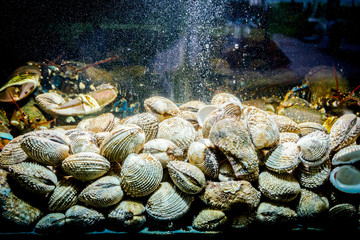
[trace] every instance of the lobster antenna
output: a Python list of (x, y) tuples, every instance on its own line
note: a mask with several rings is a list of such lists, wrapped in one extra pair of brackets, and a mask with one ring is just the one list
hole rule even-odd
[(335, 78), (337, 91), (337, 97), (340, 101), (340, 97), (338, 85), (338, 81), (336, 73), (336, 70), (334, 64), (333, 65), (334, 74)]
[(118, 58), (119, 58), (119, 56), (115, 56), (117, 57), (108, 58), (104, 60), (99, 61), (92, 64), (86, 66), (80, 69), (76, 70), (76, 72), (80, 72), (85, 70), (91, 67), (93, 67), (100, 64), (114, 60)]

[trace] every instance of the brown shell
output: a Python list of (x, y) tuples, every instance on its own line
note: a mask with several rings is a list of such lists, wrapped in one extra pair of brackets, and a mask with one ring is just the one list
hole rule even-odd
[(346, 114), (342, 116), (333, 124), (330, 131), (331, 145), (331, 147), (330, 145), (332, 151), (337, 151), (344, 147), (348, 146), (355, 142), (358, 137), (360, 134), (360, 118), (358, 117), (354, 114)]
[(100, 155), (96, 153), (90, 152), (81, 152), (68, 156), (62, 163), (62, 167), (65, 172), (77, 179), (82, 181), (86, 181), (93, 180), (102, 176), (110, 169), (110, 163), (107, 159)]
[(314, 218), (325, 217), (325, 214), (328, 212), (329, 208), (329, 203), (328, 199), (324, 196), (315, 192), (305, 189), (301, 189), (301, 191), (298, 206), (297, 204), (296, 210), (299, 217), (309, 219)]
[(199, 128), (200, 127), (198, 121), (197, 117), (197, 113), (196, 112), (188, 111), (179, 111), (181, 112), (177, 115), (176, 116), (184, 119), (191, 123), (194, 127), (195, 130), (197, 131)]
[(159, 96), (155, 96), (144, 100), (144, 107), (146, 111), (151, 113), (155, 115), (159, 120), (160, 122), (168, 118), (170, 118), (176, 116), (180, 111), (179, 107), (173, 102), (171, 100), (164, 97)]
[(198, 110), (206, 105), (204, 102), (196, 100), (192, 100), (194, 101), (190, 101), (183, 104), (179, 106), (179, 109), (185, 111), (198, 112)]
[(146, 220), (145, 211), (145, 207), (140, 201), (132, 200), (124, 200), (119, 203), (114, 209), (109, 212), (108, 218), (111, 230), (113, 227), (116, 232), (119, 229), (124, 229), (125, 231), (139, 229), (145, 224)]
[(101, 213), (93, 209), (88, 208), (80, 205), (75, 205), (71, 207), (65, 212), (65, 221), (66, 226), (72, 229), (79, 231), (84, 231), (89, 232), (94, 231), (99, 229), (105, 220), (105, 216)]
[(278, 115), (274, 114), (275, 115), (270, 115), (278, 127), (280, 133), (285, 132), (290, 132), (298, 134), (300, 134), (301, 129), (300, 128), (297, 123), (290, 118), (286, 116), (282, 115)]
[(213, 96), (211, 100), (211, 104), (214, 105), (219, 105), (219, 106), (229, 101), (235, 102), (236, 103), (240, 103), (241, 105), (241, 102), (238, 97), (235, 96), (235, 95), (228, 93), (224, 93), (224, 92), (222, 93), (218, 93)]
[(23, 162), (27, 160), (28, 156), (25, 152), (21, 147), (20, 143), (24, 135), (20, 135), (20, 136), (13, 138), (9, 143), (5, 145), (1, 152), (0, 159), (0, 167), (4, 168), (14, 164)]
[(324, 133), (328, 133), (327, 129), (321, 124), (320, 123), (312, 122), (302, 122), (304, 123), (299, 123), (298, 126), (300, 129), (300, 136), (304, 136), (315, 131), (323, 131)]
[(281, 144), (287, 142), (292, 142), (296, 143), (300, 138), (298, 134), (290, 132), (280, 132), (280, 137), (279, 144)]
[(277, 202), (262, 202), (259, 206), (256, 213), (256, 217), (257, 221), (263, 224), (268, 225), (275, 225), (279, 226), (282, 224), (286, 224), (293, 223), (297, 219), (297, 215), (295, 211), (288, 206), (283, 203)]
[(289, 172), (293, 171), (298, 165), (300, 162), (299, 156), (300, 150), (299, 146), (295, 143), (291, 142), (287, 142), (285, 143), (279, 144), (276, 148), (265, 161), (265, 166), (269, 169), (278, 173)]
[(137, 125), (142, 129), (145, 134), (146, 137), (145, 142), (156, 138), (158, 132), (159, 126), (159, 121), (153, 114), (149, 113), (140, 113), (126, 119), (123, 123), (124, 124), (133, 124)]
[(108, 132), (112, 130), (115, 124), (115, 116), (111, 113), (105, 113), (91, 119), (88, 126), (85, 130), (91, 131), (95, 133), (102, 132)]
[(200, 231), (206, 231), (219, 229), (222, 226), (227, 222), (227, 218), (224, 212), (220, 210), (212, 209), (202, 209), (199, 213), (194, 219), (192, 223), (192, 226), (196, 229)]
[(71, 178), (64, 178), (58, 181), (54, 190), (49, 198), (48, 207), (51, 212), (61, 212), (76, 204), (78, 200), (78, 195), (80, 192), (80, 186), (78, 182), (74, 178), (70, 177)]

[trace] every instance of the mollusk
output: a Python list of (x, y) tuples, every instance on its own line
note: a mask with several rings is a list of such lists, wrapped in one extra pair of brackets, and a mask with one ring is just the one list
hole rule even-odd
[(61, 212), (68, 209), (69, 208), (77, 203), (78, 199), (78, 195), (80, 191), (80, 187), (78, 183), (75, 178), (69, 177), (71, 178), (64, 178), (58, 181), (56, 185), (54, 190), (49, 198), (48, 207), (51, 212)]
[(195, 130), (198, 131), (200, 126), (199, 126), (197, 117), (197, 113), (196, 112), (188, 111), (182, 111), (176, 116), (182, 118), (189, 122), (193, 125)]
[(176, 116), (180, 111), (179, 107), (174, 103), (170, 100), (164, 97), (159, 96), (155, 96), (144, 100), (144, 107), (146, 111), (151, 113), (155, 115), (158, 119), (160, 122), (168, 118), (170, 118)]
[(200, 192), (204, 188), (206, 181), (204, 173), (197, 167), (187, 162), (181, 161), (170, 161), (167, 166), (168, 170), (169, 170), (169, 174), (175, 185), (181, 190), (186, 193), (191, 194), (196, 194)]
[(342, 165), (344, 166), (339, 166), (333, 169), (330, 174), (330, 181), (336, 189), (346, 193), (360, 193), (360, 171), (355, 167), (351, 165)]
[(243, 179), (251, 181), (257, 179), (259, 171), (258, 157), (253, 146), (250, 138), (245, 124), (240, 120), (232, 118), (225, 118), (214, 125), (211, 129), (209, 136), (210, 141), (222, 151), (228, 159), (232, 166), (234, 170), (235, 176), (240, 179)]
[(98, 141), (95, 133), (94, 132), (77, 129), (73, 129), (66, 132), (66, 135), (69, 136), (69, 137), (71, 141), (70, 146), (70, 150), (72, 154), (78, 153), (81, 152), (94, 152), (99, 154), (100, 150), (98, 145)]
[(295, 143), (291, 142), (284, 142), (286, 143), (279, 144), (276, 148), (265, 161), (265, 166), (269, 169), (276, 172), (280, 173), (285, 172), (290, 172), (294, 170), (298, 165), (300, 163), (299, 156), (300, 150), (299, 146)]
[(25, 152), (21, 147), (20, 143), (24, 135), (20, 135), (20, 136), (13, 138), (9, 143), (5, 145), (1, 152), (0, 159), (0, 167), (4, 168), (10, 166), (14, 164), (23, 162), (28, 159), (28, 155)]
[(131, 230), (140, 228), (145, 224), (146, 220), (145, 211), (145, 207), (140, 201), (132, 200), (124, 200), (119, 203), (114, 209), (109, 212), (108, 217), (110, 223), (112, 228), (116, 230), (120, 228), (120, 229)]
[(296, 143), (300, 138), (298, 134), (291, 132), (280, 132), (280, 136), (279, 143), (280, 144), (287, 142), (292, 142)]
[(241, 104), (241, 101), (234, 95), (229, 93), (221, 92), (223, 93), (218, 93), (213, 96), (211, 100), (211, 104), (213, 105), (217, 105), (219, 106), (229, 101), (230, 101)]
[(65, 172), (77, 179), (83, 181), (88, 181), (93, 180), (102, 176), (110, 169), (110, 163), (107, 159), (100, 155), (96, 153), (90, 152), (78, 152), (80, 153), (73, 154), (66, 158), (62, 163), (62, 167)]
[(137, 125), (142, 129), (145, 134), (146, 137), (145, 142), (156, 138), (158, 131), (159, 125), (159, 121), (153, 114), (149, 113), (139, 113), (128, 118), (122, 123), (125, 124), (133, 124)]
[(328, 212), (329, 208), (329, 203), (328, 199), (320, 194), (314, 192), (306, 189), (301, 189), (300, 198), (299, 197), (299, 202), (296, 208), (296, 211), (299, 217), (308, 219), (313, 218), (325, 217), (324, 216), (324, 214)]
[(192, 142), (194, 142), (196, 136), (196, 132), (195, 129), (192, 124), (184, 119), (177, 117), (174, 117), (163, 120), (159, 125), (159, 128), (157, 136), (157, 138), (162, 138), (170, 140), (175, 143), (178, 147), (184, 151), (185, 150), (189, 147)]
[(213, 230), (217, 229), (223, 225), (227, 222), (227, 218), (224, 212), (220, 210), (212, 209), (202, 209), (199, 213), (194, 219), (192, 223), (192, 226), (196, 229), (202, 231), (206, 231)]
[[(104, 113), (96, 117), (89, 119), (89, 122), (85, 126), (79, 123), (78, 128), (96, 133), (101, 132), (110, 132), (115, 127), (116, 119), (115, 121), (115, 116), (111, 113)], [(80, 127), (82, 126), (84, 126), (84, 127)]]
[(304, 136), (315, 131), (323, 131), (324, 133), (328, 133), (327, 129), (322, 125), (320, 123), (312, 122), (302, 122), (304, 123), (299, 123), (298, 126), (300, 129), (300, 136)]
[(34, 229), (34, 230), (36, 233), (45, 234), (53, 234), (59, 232), (61, 232), (63, 230), (65, 223), (65, 214), (61, 213), (49, 213), (38, 221)]
[(301, 130), (297, 123), (290, 118), (286, 116), (282, 115), (278, 115), (274, 114), (275, 115), (270, 115), (278, 127), (280, 133), (283, 132), (290, 132), (294, 133), (299, 134)]
[(332, 165), (337, 166), (337, 165), (348, 164), (353, 164), (360, 160), (360, 145), (352, 145), (345, 147), (340, 150), (333, 156), (332, 161)]
[(179, 106), (179, 109), (185, 111), (198, 112), (199, 110), (200, 109), (206, 105), (204, 102), (196, 100), (192, 100), (194, 101), (190, 101), (183, 104)]
[(291, 207), (285, 205), (284, 203), (274, 202), (262, 202), (257, 209), (256, 218), (258, 222), (268, 225), (272, 225), (287, 224), (294, 222), (296, 220), (297, 216), (296, 212), (290, 208)]
[(110, 132), (109, 136), (103, 140), (100, 146), (100, 154), (102, 155), (111, 162), (123, 162), (128, 155), (132, 153), (136, 153), (140, 152), (145, 142), (145, 134), (139, 126), (132, 124), (126, 124), (118, 126), (119, 127)]
[(295, 172), (296, 179), (299, 181), (300, 185), (301, 186), (306, 188), (313, 189), (317, 188), (323, 185), (329, 178), (331, 167), (330, 159), (327, 159), (321, 164), (317, 166), (309, 166), (302, 163), (301, 162)]
[(131, 154), (127, 157), (123, 163), (120, 174), (121, 184), (124, 191), (129, 195), (135, 197), (139, 197), (148, 195), (154, 191), (159, 185), (162, 179), (163, 175), (163, 168), (160, 162), (154, 157), (150, 154), (146, 153), (139, 154)]
[(93, 209), (88, 208), (80, 205), (75, 205), (71, 207), (65, 212), (65, 223), (69, 228), (88, 232), (100, 229), (100, 228), (102, 224), (105, 220), (105, 216), (101, 213)]
[(194, 197), (183, 192), (176, 187), (172, 184), (168, 182), (161, 182), (160, 187), (152, 193), (152, 194), (148, 199), (145, 207), (146, 211), (150, 217), (156, 220), (163, 221), (171, 221), (176, 220), (180, 218), (186, 214), (189, 210), (192, 203), (194, 199)]

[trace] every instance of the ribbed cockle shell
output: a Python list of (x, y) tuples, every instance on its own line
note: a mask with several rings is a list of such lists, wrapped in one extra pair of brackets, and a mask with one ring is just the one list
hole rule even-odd
[(344, 147), (348, 146), (355, 142), (358, 137), (360, 134), (360, 118), (358, 117), (354, 114), (346, 114), (342, 116), (332, 125), (330, 132), (331, 143), (330, 147), (332, 151), (337, 151)]
[(123, 124), (133, 124), (137, 125), (142, 129), (145, 134), (146, 137), (145, 142), (146, 142), (152, 139), (155, 139), (157, 135), (159, 126), (159, 121), (153, 114), (149, 113), (141, 113), (134, 115), (126, 119)]
[(158, 118), (160, 122), (168, 118), (170, 118), (176, 116), (180, 111), (179, 107), (173, 102), (171, 100), (164, 97), (159, 96), (155, 96), (144, 100), (144, 107), (146, 111), (153, 114)]
[(192, 225), (195, 229), (202, 231), (216, 230), (222, 226), (227, 222), (227, 218), (224, 212), (220, 210), (212, 209), (204, 209), (199, 212), (199, 213), (194, 219)]

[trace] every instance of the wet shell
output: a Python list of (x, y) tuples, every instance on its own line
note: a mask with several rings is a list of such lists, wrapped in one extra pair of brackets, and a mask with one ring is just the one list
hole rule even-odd
[(60, 165), (65, 158), (69, 156), (70, 148), (67, 142), (65, 142), (60, 136), (56, 137), (52, 134), (48, 136), (40, 136), (32, 135), (26, 136), (22, 139), (20, 144), (22, 148), (28, 155), (32, 159), (40, 163), (45, 165), (49, 165), (53, 166)]
[(64, 211), (77, 203), (78, 197), (79, 192), (80, 194), (80, 187), (78, 182), (74, 178), (70, 177), (71, 178), (64, 178), (58, 181), (54, 190), (49, 198), (48, 207), (51, 212), (60, 212)]
[(178, 106), (170, 100), (164, 97), (159, 96), (155, 96), (144, 100), (144, 107), (147, 112), (151, 113), (157, 117), (158, 118), (160, 122), (168, 118), (174, 117), (175, 116), (180, 113), (180, 110)]
[(340, 150), (340, 149), (350, 145), (355, 142), (357, 138), (360, 134), (360, 118), (358, 117), (354, 114), (346, 114), (342, 116), (333, 124), (333, 125), (330, 131), (331, 145), (331, 147), (330, 145), (332, 151), (336, 151)]
[(161, 221), (171, 221), (176, 220), (180, 218), (186, 214), (189, 210), (194, 199), (194, 197), (183, 192), (176, 187), (172, 184), (168, 182), (161, 182), (160, 186), (148, 199), (145, 207), (146, 211), (150, 217), (156, 220)]
[(271, 170), (279, 173), (290, 172), (294, 170), (298, 165), (300, 162), (299, 156), (300, 150), (299, 146), (295, 143), (291, 142), (286, 142), (288, 143), (279, 144), (266, 160), (265, 165), (267, 168)]
[(189, 148), (188, 151), (188, 156), (189, 162), (197, 167), (202, 170), (205, 175), (206, 176), (210, 178), (217, 178), (219, 173), (219, 166), (216, 148), (214, 144), (208, 139), (202, 139), (200, 140), (192, 143)]
[(197, 194), (205, 187), (206, 181), (204, 173), (197, 167), (187, 162), (181, 161), (172, 161), (168, 163), (167, 167), (169, 171), (169, 174), (175, 185), (181, 190), (186, 193), (191, 194)]
[(72, 229), (89, 232), (101, 229), (101, 226), (105, 220), (105, 216), (101, 213), (93, 209), (78, 205), (75, 205), (71, 207), (65, 212), (65, 221), (66, 226)]
[(219, 110), (220, 108), (224, 114), (228, 116), (236, 117), (240, 118), (242, 113), (243, 108), (240, 102), (235, 102), (229, 101), (219, 106)]
[(300, 129), (300, 136), (306, 136), (306, 135), (315, 131), (321, 131), (325, 133), (328, 133), (327, 129), (322, 125), (320, 123), (312, 122), (302, 122), (304, 123), (299, 123), (298, 126)]
[(331, 164), (329, 159), (325, 161), (321, 165), (317, 166), (308, 166), (301, 163), (298, 167), (295, 172), (295, 175), (301, 186), (304, 187), (312, 189), (317, 188), (323, 185), (329, 178), (330, 173), (331, 169)]
[(224, 212), (220, 210), (212, 209), (204, 209), (199, 212), (199, 213), (194, 219), (192, 223), (192, 226), (196, 229), (200, 231), (204, 231), (215, 230), (219, 228), (224, 225), (227, 221), (227, 218)]
[(124, 200), (119, 203), (114, 209), (109, 212), (108, 217), (110, 223), (110, 227), (116, 230), (121, 229), (128, 230), (132, 230), (141, 228), (145, 224), (146, 220), (145, 211), (145, 207), (140, 201), (130, 200)]
[(121, 181), (121, 185), (124, 191), (129, 195), (133, 197), (139, 197), (148, 195), (154, 191), (159, 185), (162, 179), (163, 175), (163, 168), (160, 162), (154, 157), (150, 154), (146, 153), (139, 154), (132, 154), (127, 157), (124, 162), (121, 169), (120, 176)]
[(72, 154), (80, 152), (91, 152), (100, 153), (100, 151), (97, 138), (95, 133), (90, 131), (85, 130), (81, 130), (76, 128), (77, 129), (73, 129), (66, 131), (65, 135), (67, 135), (70, 139), (70, 151)]
[(13, 138), (9, 143), (5, 145), (1, 152), (0, 159), (0, 167), (4, 168), (14, 164), (23, 162), (28, 159), (28, 155), (25, 152), (21, 147), (20, 143), (24, 135), (20, 135), (20, 136)]
[(190, 101), (183, 104), (179, 106), (179, 109), (185, 111), (198, 112), (198, 110), (206, 105), (205, 103), (201, 101), (193, 100), (194, 101)]
[(252, 209), (256, 208), (260, 202), (261, 193), (256, 189), (252, 186), (250, 182), (243, 180), (238, 181), (232, 181), (218, 182), (208, 181), (206, 185), (205, 189), (199, 196), (202, 201), (207, 205), (212, 208), (224, 210), (229, 210), (234, 205), (240, 204), (244, 204)]
[(299, 202), (296, 208), (297, 215), (302, 218), (311, 219), (322, 217), (326, 217), (324, 215), (328, 212), (329, 208), (329, 203), (328, 199), (320, 194), (314, 192), (306, 189), (302, 189), (300, 195)]
[(340, 150), (333, 156), (332, 161), (332, 165), (337, 166), (337, 165), (348, 164), (353, 164), (359, 161), (360, 159), (360, 145), (351, 145), (346, 147), (345, 147)]
[(159, 121), (153, 114), (149, 113), (139, 113), (126, 119), (123, 124), (133, 124), (137, 125), (142, 129), (145, 134), (146, 137), (145, 142), (156, 138), (158, 132), (159, 126)]
[(108, 207), (117, 204), (121, 200), (123, 196), (123, 192), (120, 185), (120, 179), (114, 176), (105, 176), (98, 179), (94, 182), (90, 184), (84, 189), (81, 192), (78, 197), (80, 201), (88, 205), (98, 208)]
[(288, 206), (282, 203), (276, 202), (262, 202), (259, 206), (257, 210), (256, 217), (257, 221), (263, 224), (270, 225), (277, 225), (293, 223), (297, 219), (297, 215), (295, 211), (293, 210)]
[(39, 220), (34, 229), (34, 230), (36, 233), (45, 234), (52, 234), (60, 232), (63, 230), (65, 223), (65, 214), (61, 213), (50, 213), (48, 214)]
[(144, 153), (148, 153), (152, 155), (161, 163), (163, 167), (167, 166), (168, 162), (175, 160), (183, 160), (183, 152), (176, 144), (169, 140), (165, 139), (158, 138), (149, 141), (145, 143), (141, 152)]
[(315, 131), (305, 136), (300, 138), (297, 144), (300, 148), (301, 149), (299, 157), (302, 162), (306, 165), (311, 166), (317, 166), (321, 164), (329, 157), (330, 149), (330, 144), (331, 140), (329, 135), (321, 131)]
[[(203, 120), (199, 120), (202, 118), (199, 116), (198, 117), (198, 119), (200, 126), (202, 126), (201, 132), (202, 131), (203, 138), (208, 138), (211, 129), (214, 124), (223, 119), (228, 117), (230, 116), (225, 115), (221, 109), (215, 109), (207, 115), (205, 119)], [(199, 115), (201, 114), (200, 110), (199, 113)], [(201, 122), (201, 121), (204, 123), (200, 124)]]
[(293, 200), (297, 197), (300, 192), (301, 188), (299, 183), (294, 176), (288, 173), (277, 173), (270, 171), (266, 170), (261, 172), (259, 176), (258, 185), (259, 183), (259, 189), (263, 194), (265, 196), (271, 200), (283, 202), (288, 202)]
[(62, 167), (65, 172), (77, 179), (82, 181), (86, 181), (93, 180), (102, 176), (110, 169), (110, 163), (107, 159), (100, 155), (96, 153), (90, 152), (82, 152), (71, 155), (62, 162)]
[(197, 113), (196, 112), (188, 111), (182, 111), (176, 116), (182, 118), (186, 120), (191, 123), (194, 127), (195, 130), (197, 131), (199, 128), (200, 127), (198, 121), (197, 117)]
[(116, 161), (122, 163), (129, 154), (134, 153), (138, 153), (142, 148), (145, 142), (145, 134), (139, 126), (131, 124), (123, 124), (125, 125), (120, 125), (117, 129), (113, 130), (107, 138), (103, 140), (102, 144), (100, 146), (100, 154), (102, 155), (111, 162), (115, 162)]
[(230, 163), (231, 162), (225, 161), (221, 163), (219, 167), (219, 173), (218, 177), (219, 181), (234, 181), (236, 179), (234, 171)]
[(356, 226), (358, 223), (358, 213), (355, 206), (353, 204), (347, 203), (342, 203), (334, 206), (329, 209), (328, 215), (329, 219), (332, 224), (337, 224), (334, 226), (341, 226), (350, 227), (351, 225)]
[(287, 142), (292, 142), (296, 143), (300, 138), (298, 134), (290, 132), (280, 132), (280, 137), (279, 144), (281, 144)]
[(57, 178), (54, 172), (47, 168), (39, 164), (30, 162), (22, 162), (9, 167), (10, 172), (16, 182), (27, 191), (34, 193), (41, 194), (46, 194), (54, 190), (57, 182)]
[(247, 229), (253, 223), (256, 218), (256, 211), (249, 209), (244, 209), (240, 208), (239, 211), (233, 212), (232, 213), (231, 223), (230, 224), (231, 228), (238, 229)]
[(209, 137), (210, 141), (222, 151), (228, 159), (232, 166), (234, 170), (235, 176), (240, 179), (243, 179), (251, 181), (257, 179), (259, 172), (258, 156), (253, 146), (247, 130), (246, 126), (243, 121), (232, 118), (225, 118), (214, 125), (211, 130)]
[(280, 138), (280, 133), (277, 125), (270, 115), (264, 111), (258, 108), (254, 107), (249, 107), (243, 110), (242, 116), (245, 121), (250, 133), (250, 137), (254, 145), (258, 149), (271, 148), (277, 146)]
[(241, 101), (235, 95), (228, 93), (217, 93), (212, 97), (211, 102), (212, 105), (219, 105), (219, 106), (229, 101), (241, 104)]
[(298, 134), (300, 134), (301, 130), (297, 123), (290, 118), (286, 116), (282, 115), (278, 115), (274, 114), (275, 115), (271, 115), (271, 117), (274, 121), (278, 127), (280, 133), (285, 132), (290, 132)]
[(112, 130), (115, 124), (115, 116), (111, 113), (105, 113), (91, 119), (87, 128), (83, 130), (87, 130), (95, 133), (102, 132), (108, 132)]
[(162, 121), (159, 125), (159, 129), (158, 133), (157, 138), (162, 138), (167, 139), (175, 143), (180, 149), (185, 150), (189, 147), (192, 142), (194, 142), (196, 136), (196, 132), (195, 129), (191, 123), (181, 118), (177, 117), (173, 117)]
[(330, 181), (335, 188), (343, 192), (348, 193), (356, 194), (360, 193), (360, 170), (355, 167), (351, 165), (342, 165), (344, 166), (339, 166), (333, 169), (330, 174)]

